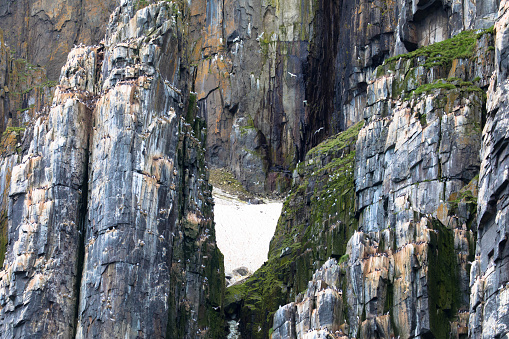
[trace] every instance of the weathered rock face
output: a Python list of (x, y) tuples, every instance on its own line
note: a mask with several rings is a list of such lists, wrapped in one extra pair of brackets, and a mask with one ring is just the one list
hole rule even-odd
[(43, 68), (33, 65), (22, 59), (14, 59), (10, 49), (5, 43), (3, 37), (3, 33), (0, 29), (0, 117), (0, 130), (2, 134), (0, 138), (1, 149), (0, 154), (0, 192), (2, 192), (0, 204), (0, 265), (3, 265), (7, 241), (7, 219), (9, 200), (9, 192), (12, 169), (21, 159), (20, 155), (23, 147), (21, 143), (26, 124), (33, 120), (37, 113), (43, 109), (47, 101), (51, 101), (55, 84), (47, 79)]
[(46, 70), (50, 80), (57, 81), (60, 74), (60, 69), (66, 61), (68, 54), (75, 44), (83, 43), (87, 45), (95, 44), (104, 37), (105, 27), (110, 14), (120, 1), (116, 0), (96, 1), (98, 0), (46, 1), (42, 0), (34, 1), (24, 0), (20, 1), (2, 0), (0, 4), (0, 28), (4, 30), (7, 42), (13, 49), (17, 57), (25, 59), (33, 64), (43, 66)]
[[(271, 246), (267, 263), (249, 279), (228, 289), (225, 312), (236, 320), (244, 337), (265, 338), (273, 328), (273, 338), (315, 337), (464, 337), (468, 330), (471, 337), (502, 337), (507, 334), (505, 197), (506, 183), (505, 145), (506, 55), (506, 1), (501, 2), (494, 41), (492, 30), (461, 32), (467, 29), (489, 27), (495, 19), (499, 1), (329, 1), (195, 0), (184, 3), (121, 0), (106, 27), (99, 28), (114, 2), (0, 2), (0, 24), (17, 54), (47, 67), (49, 79), (54, 79), (73, 43), (104, 41), (92, 47), (77, 46), (69, 54), (54, 95), (44, 69), (14, 58), (2, 40), (0, 44), (0, 125), (2, 149), (0, 157), (0, 338), (100, 337), (224, 337), (223, 303), (224, 283), (222, 257), (215, 245), (211, 194), (205, 160), (217, 167), (229, 167), (251, 192), (290, 191)], [(43, 109), (48, 98), (53, 98), (53, 106)]]
[[(274, 320), (274, 330), (272, 338), (287, 338), (302, 337), (308, 335), (313, 329), (317, 329), (315, 333), (318, 338), (330, 331), (333, 332), (340, 331), (337, 325), (344, 316), (341, 314), (343, 302), (342, 295), (343, 291), (336, 287), (340, 282), (340, 270), (336, 260), (330, 259), (319, 269), (313, 275), (313, 279), (309, 282), (308, 287), (304, 294), (300, 295), (296, 302), (283, 306), (275, 313)], [(320, 333), (322, 328), (327, 329)]]
[[(306, 246), (310, 248), (333, 247), (346, 235), (349, 240), (346, 249), (325, 253), (340, 259), (340, 263), (329, 262), (317, 272), (308, 285), (308, 289), (295, 297), (295, 302), (280, 308), (274, 316), (274, 335), (279, 338), (326, 337), (327, 333), (339, 336), (368, 338), (375, 337), (459, 337), (467, 334), (469, 301), (469, 262), (474, 256), (477, 180), (480, 163), (479, 154), (485, 102), (483, 90), (493, 69), (493, 37), (489, 32), (478, 34), (466, 32), (454, 38), (387, 61), (375, 71), (372, 78), (368, 78), (367, 98), (363, 116), (366, 122), (356, 138), (353, 172), (356, 207), (350, 210), (358, 221), (352, 230), (344, 214), (333, 220), (334, 228), (349, 229), (346, 234), (333, 234), (332, 239), (308, 238)], [(296, 269), (289, 276), (310, 276), (299, 261), (291, 257)], [(330, 199), (339, 199), (339, 193), (315, 186), (315, 193), (320, 192)], [(280, 229), (275, 239), (296, 239), (289, 231)], [(435, 48), (451, 51), (436, 59), (429, 60)], [(453, 46), (469, 46), (467, 54), (455, 54)], [(283, 214), (291, 211), (287, 208), (298, 201), (291, 195)], [(297, 286), (292, 279), (283, 280), (289, 290)], [(326, 231), (331, 227), (326, 221), (314, 226)], [(332, 152), (328, 162), (340, 161), (341, 157)], [(324, 270), (335, 277), (327, 282), (323, 277)], [(312, 258), (319, 263), (325, 259), (319, 255)], [(347, 172), (335, 172), (339, 176), (349, 176)], [(313, 175), (302, 178), (311, 182)], [(326, 148), (327, 142), (316, 149)]]
[[(71, 94), (58, 93), (66, 87), (57, 90), (53, 107), (47, 115), (38, 118), (30, 132), (32, 136), (29, 148), (25, 151), (20, 165), (16, 166), (13, 170), (9, 195), (9, 238), (8, 250), (1, 281), (2, 317), (2, 336), (7, 337), (30, 337), (72, 336), (73, 330), (73, 321), (77, 299), (76, 279), (77, 275), (79, 209), (81, 197), (81, 190), (87, 161), (86, 128), (85, 121), (89, 121), (87, 107)], [(37, 316), (44, 312), (45, 317)]]
[(385, 58), (399, 54), (411, 52), (418, 48), (450, 38), (464, 30), (490, 27), (494, 21), (494, 15), (497, 9), (497, 1), (458, 1), (442, 0), (420, 1), (384, 1), (371, 2), (365, 1), (348, 2), (343, 4), (341, 20), (337, 30), (341, 33), (341, 27), (348, 27), (347, 33), (337, 34), (338, 45), (345, 47), (339, 48), (335, 68), (336, 72), (334, 105), (335, 111), (330, 113), (334, 128), (344, 129), (363, 118), (362, 113), (367, 101), (368, 78), (375, 68), (382, 63)]
[(508, 318), (509, 308), (507, 304), (508, 285), (509, 279), (507, 266), (509, 255), (507, 241), (508, 232), (507, 227), (507, 165), (507, 133), (508, 113), (506, 104), (508, 93), (507, 64), (506, 60), (507, 48), (507, 27), (509, 2), (501, 1), (498, 20), (495, 26), (496, 35), (495, 48), (495, 57), (497, 66), (492, 76), (488, 93), (487, 113), (486, 122), (483, 131), (481, 154), (482, 163), (479, 179), (478, 214), (478, 229), (476, 255), (475, 260), (472, 264), (470, 286), (471, 291), (470, 300), (470, 319), (469, 334), (471, 338), (507, 337), (509, 323)]
[(447, 39), (463, 30), (492, 26), (498, 1), (424, 1), (350, 1), (334, 4), (329, 1), (307, 1), (279, 0), (275, 2), (253, 1), (198, 1), (191, 5), (192, 27), (193, 55), (195, 66), (195, 89), (202, 114), (208, 119), (210, 159), (212, 166), (229, 167), (250, 191), (287, 190), (290, 173), (308, 150), (330, 135), (346, 129), (362, 119), (368, 96), (368, 79), (373, 70), (389, 56), (413, 51), (417, 48)]
[[(449, 38), (463, 30), (492, 26), (499, 1), (460, 1), (442, 0), (424, 1), (382, 0), (373, 2), (362, 0), (333, 3), (327, 0), (311, 1), (279, 0), (272, 2), (257, 0), (242, 1), (192, 0), (184, 14), (189, 23), (189, 49), (192, 65), (194, 100), (198, 101), (200, 116), (207, 120), (208, 134), (208, 159), (213, 167), (229, 167), (248, 190), (256, 193), (289, 190), (292, 171), (308, 150), (327, 137), (351, 126), (363, 118), (362, 111), (366, 104), (368, 77), (386, 57), (415, 50), (420, 47)], [(0, 27), (6, 31), (8, 42), (19, 56), (46, 67), (50, 79), (55, 80), (68, 52), (75, 43), (93, 44), (101, 39), (104, 31), (103, 24), (118, 0), (98, 1), (36, 2), (4, 0), (0, 4)], [(141, 7), (154, 1), (135, 1)]]
[(250, 191), (259, 192), (285, 189), (289, 179), (289, 169), (303, 153), (302, 144), (302, 128), (305, 112), (305, 81), (304, 70), (311, 38), (315, 3), (311, 1), (298, 2), (285, 0), (274, 3), (256, 0), (252, 1), (192, 1), (191, 14), (196, 23), (190, 37), (195, 41), (193, 55), (196, 65), (194, 86), (202, 115), (208, 118), (208, 137), (209, 155), (212, 166), (229, 167)]
[(211, 192), (208, 182), (203, 148), (206, 136), (193, 106), (188, 104), (189, 97), (185, 29), (177, 4), (162, 2), (150, 5), (137, 12), (131, 1), (123, 1), (110, 18), (104, 43), (96, 47), (79, 47), (72, 50), (62, 71), (51, 109), (41, 114), (25, 133), (21, 163), (14, 168), (10, 182), (7, 256), (0, 274), (0, 332), (2, 338), (94, 337), (99, 336), (165, 338), (221, 337), (223, 331), (222, 306), (224, 279), (222, 256), (215, 245)]

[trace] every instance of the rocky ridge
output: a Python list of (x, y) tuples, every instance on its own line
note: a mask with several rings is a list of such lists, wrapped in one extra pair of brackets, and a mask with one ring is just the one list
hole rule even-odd
[[(329, 262), (311, 280), (306, 291), (296, 297), (295, 302), (280, 308), (274, 316), (274, 338), (319, 337), (328, 333), (338, 337), (410, 337), (414, 336), (457, 337), (467, 334), (469, 301), (469, 262), (473, 260), (476, 225), (477, 176), (480, 164), (479, 154), (485, 101), (483, 90), (493, 69), (493, 38), (490, 32), (477, 34), (465, 32), (452, 39), (386, 61), (374, 74), (368, 85), (368, 99), (363, 113), (366, 122), (357, 137), (354, 170), (357, 225), (345, 251), (334, 255), (341, 263)], [(433, 48), (446, 49), (472, 43), (472, 49), (461, 48), (457, 51), (466, 54), (457, 59), (446, 55), (433, 59)], [(336, 278), (323, 283), (322, 271), (330, 271)], [(297, 266), (296, 276), (307, 275)], [(335, 241), (326, 241), (328, 247)]]
[(109, 335), (121, 337), (219, 337), (223, 330), (220, 310), (224, 285), (222, 256), (215, 245), (213, 223), (211, 189), (208, 184), (203, 145), (205, 134), (201, 120), (196, 118), (194, 108), (188, 104), (188, 75), (186, 65), (184, 26), (176, 4), (163, 2), (148, 6), (136, 12), (131, 1), (123, 1), (111, 17), (104, 42), (94, 47), (79, 47), (72, 50), (65, 65), (50, 109), (40, 115), (24, 134), (24, 144), (20, 164), (13, 168), (9, 197), (7, 257), (0, 275), (0, 320), (2, 337), (83, 337)]

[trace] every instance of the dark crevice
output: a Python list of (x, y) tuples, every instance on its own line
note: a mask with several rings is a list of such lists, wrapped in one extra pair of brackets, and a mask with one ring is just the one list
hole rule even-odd
[(315, 33), (310, 44), (308, 61), (304, 69), (306, 87), (305, 100), (306, 98), (305, 115), (302, 120), (302, 146), (299, 150), (298, 159), (303, 160), (307, 151), (318, 144), (331, 134), (331, 126), (330, 122), (335, 111), (334, 105), (335, 89), (335, 77), (330, 75), (336, 74), (337, 68), (336, 61), (338, 57), (339, 42), (338, 35), (341, 30), (340, 28), (342, 5), (342, 1), (334, 3), (328, 0), (322, 0), (318, 2), (318, 7), (313, 24)]
[(384, 60), (388, 57), (388, 54), (382, 53), (381, 54), (375, 55), (372, 58), (372, 67), (375, 68), (383, 64)]
[(79, 43), (78, 39), (80, 38), (81, 33), (81, 29), (83, 25), (83, 0), (80, 1), (79, 10), (79, 19), (77, 23), (77, 29), (74, 41), (74, 45), (78, 45)]
[(424, 4), (418, 4), (418, 8), (414, 15), (413, 16), (413, 21), (418, 23), (422, 21), (427, 17), (433, 14), (433, 12), (440, 10), (443, 6), (442, 1), (429, 1), (428, 3)]
[(418, 49), (418, 47), (417, 43), (412, 42), (405, 40), (404, 39), (403, 43), (405, 47), (408, 52), (412, 52)]
[(78, 229), (78, 242), (77, 265), (77, 269), (76, 284), (75, 288), (76, 296), (74, 320), (74, 337), (76, 336), (77, 326), (79, 315), (80, 292), (85, 256), (85, 233), (87, 217), (88, 203), (88, 193), (89, 187), (88, 183), (89, 171), (89, 154), (90, 138), (87, 141), (87, 149), (85, 155), (85, 171), (83, 177), (82, 188), (81, 186), (82, 194), (79, 204)]

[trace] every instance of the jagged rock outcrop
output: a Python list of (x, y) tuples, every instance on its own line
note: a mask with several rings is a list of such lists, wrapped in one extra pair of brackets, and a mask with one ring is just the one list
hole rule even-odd
[(495, 58), (497, 66), (491, 78), (487, 102), (487, 115), (482, 137), (481, 160), (482, 160), (479, 181), (478, 212), (477, 220), (478, 224), (476, 255), (471, 268), (470, 291), (470, 313), (469, 334), (470, 338), (494, 338), (507, 336), (509, 332), (509, 324), (507, 299), (509, 278), (507, 265), (509, 257), (507, 241), (508, 234), (507, 205), (508, 160), (506, 155), (508, 150), (507, 143), (508, 139), (507, 134), (508, 113), (507, 108), (508, 89), (507, 66), (506, 56), (508, 46), (507, 41), (509, 14), (509, 2), (501, 1), (497, 22), (495, 26), (496, 37), (495, 46)]
[(204, 157), (205, 134), (202, 121), (196, 117), (195, 108), (187, 102), (189, 96), (185, 30), (177, 4), (163, 1), (136, 11), (131, 1), (123, 1), (111, 17), (104, 43), (94, 47), (79, 47), (72, 50), (62, 71), (51, 109), (41, 113), (24, 134), (21, 161), (13, 170), (9, 193), (8, 233), (7, 256), (0, 274), (0, 332), (2, 338), (107, 337), (193, 338), (200, 337), (220, 337), (223, 330), (221, 297), (224, 291), (222, 256), (215, 245), (211, 194)]
[(337, 325), (344, 316), (341, 314), (343, 302), (342, 290), (337, 288), (340, 283), (340, 270), (336, 260), (330, 259), (319, 269), (313, 275), (313, 279), (308, 283), (308, 287), (304, 294), (300, 295), (296, 302), (281, 307), (274, 315), (274, 331), (272, 335), (273, 339), (298, 337), (302, 337), (314, 332), (317, 338), (326, 337), (326, 332), (339, 333), (344, 333)]
[(240, 330), (244, 337), (263, 338), (267, 336), (272, 324), (266, 319), (281, 306), (293, 299), (308, 286), (308, 281), (314, 273), (327, 258), (332, 256), (339, 259), (345, 252), (348, 240), (357, 228), (357, 221), (354, 214), (355, 204), (355, 197), (353, 168), (355, 161), (355, 142), (363, 123), (359, 123), (348, 130), (332, 137), (307, 153), (305, 162), (300, 163), (294, 174), (295, 183), (285, 204), (269, 249), (268, 261), (243, 283), (228, 287), (225, 304), (225, 310), (228, 316), (240, 315)]
[[(310, 282), (307, 290), (295, 298), (295, 303), (283, 307), (274, 315), (274, 336), (283, 338), (320, 337), (328, 334), (360, 338), (400, 336), (406, 338), (415, 336), (458, 337), (467, 334), (469, 301), (469, 261), (473, 260), (476, 225), (475, 205), (477, 194), (477, 175), (480, 164), (479, 153), (485, 101), (483, 90), (493, 69), (493, 36), (487, 31), (479, 34), (466, 32), (454, 38), (387, 61), (376, 70), (368, 82), (366, 107), (362, 113), (366, 122), (356, 138), (354, 174), (355, 178), (355, 212), (358, 223), (345, 251), (331, 254), (342, 259), (340, 264), (326, 263), (339, 278), (321, 285), (320, 269)], [(306, 245), (310, 247), (332, 246), (338, 238)], [(310, 302), (324, 292), (329, 302)], [(297, 265), (295, 276), (306, 276), (306, 271)], [(292, 239), (289, 233), (280, 230), (278, 237)], [(441, 50), (441, 56), (432, 60), (434, 48)], [(320, 314), (328, 314), (328, 320), (315, 319)], [(340, 217), (336, 227), (346, 227)], [(326, 230), (330, 227), (324, 222), (320, 227)], [(313, 286), (323, 286), (319, 294)], [(338, 193), (327, 191), (335, 199)]]
[[(492, 27), (497, 7), (497, 1), (456, 1), (444, 0), (416, 1), (384, 0), (371, 2), (359, 0), (354, 2), (343, 2), (341, 20), (336, 23), (338, 46), (345, 46), (337, 51), (334, 88), (334, 111), (329, 113), (335, 128), (345, 129), (363, 118), (362, 113), (368, 99), (367, 87), (370, 75), (387, 57), (414, 51), (416, 49), (451, 38), (464, 30)], [(343, 34), (342, 28), (347, 28)]]

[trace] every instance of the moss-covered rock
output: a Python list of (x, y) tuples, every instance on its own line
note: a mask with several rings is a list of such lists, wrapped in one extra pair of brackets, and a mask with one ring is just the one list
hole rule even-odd
[(460, 297), (458, 273), (459, 275), (457, 257), (454, 247), (454, 236), (453, 231), (447, 228), (434, 218), (433, 223), (434, 232), (430, 233), (430, 240), (428, 248), (428, 296), (430, 323), (431, 331), (436, 338), (448, 338), (450, 334), (450, 322), (456, 315), (458, 309)]
[(470, 92), (475, 91), (484, 92), (489, 82), (490, 69), (493, 62), (494, 53), (492, 49), (494, 42), (494, 34), (493, 29), (478, 31), (465, 31), (450, 39), (423, 47), (409, 53), (396, 56), (386, 59), (383, 65), (377, 67), (374, 73), (375, 78), (391, 77), (389, 95), (393, 100), (409, 99), (415, 95), (427, 94), (436, 89), (454, 90), (458, 89), (464, 92)]
[(252, 338), (267, 338), (272, 322), (273, 315), (280, 305), (284, 305), (305, 289), (314, 271), (318, 268), (330, 257), (342, 258), (345, 254), (347, 242), (357, 227), (357, 220), (354, 214), (355, 195), (353, 173), (357, 135), (364, 124), (360, 123), (328, 139), (307, 153), (305, 162), (299, 164), (294, 184), (286, 200), (273, 238), (270, 245), (268, 261), (247, 280), (227, 289), (225, 305), (227, 314), (240, 314), (241, 332)]
[(383, 65), (389, 65), (400, 60), (413, 60), (420, 57), (425, 59), (424, 67), (428, 69), (434, 67), (439, 67), (445, 69), (450, 68), (453, 60), (456, 59), (467, 59), (473, 57), (477, 41), (479, 39), (485, 34), (493, 34), (493, 27), (479, 32), (472, 30), (463, 31), (454, 37), (434, 44), (428, 45), (406, 54), (399, 55), (386, 59)]

